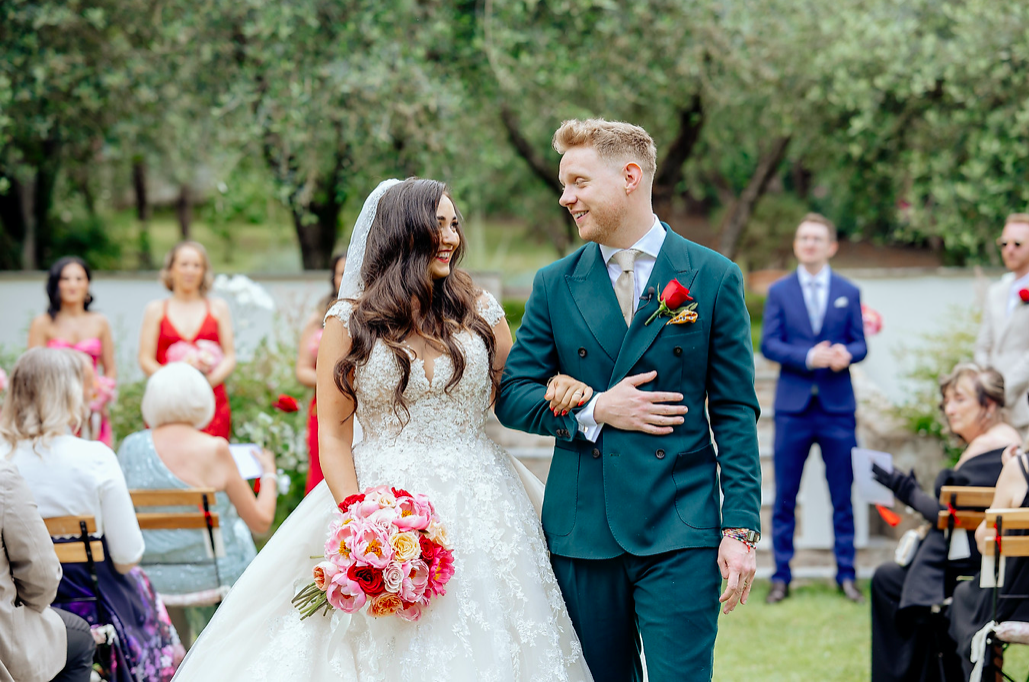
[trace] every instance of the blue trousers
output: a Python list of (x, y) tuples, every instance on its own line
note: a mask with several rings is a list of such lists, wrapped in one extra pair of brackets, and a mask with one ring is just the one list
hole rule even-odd
[(772, 521), (772, 536), (776, 571), (771, 579), (787, 583), (791, 581), (790, 562), (794, 554), (795, 508), (804, 466), (812, 445), (817, 442), (821, 450), (833, 508), (834, 551), (837, 568), (836, 582), (855, 579), (854, 523), (851, 496), (853, 481), (851, 450), (856, 446), (854, 413), (837, 414), (825, 412), (816, 396), (812, 397), (804, 412), (792, 414), (775, 414), (774, 464), (776, 492)]

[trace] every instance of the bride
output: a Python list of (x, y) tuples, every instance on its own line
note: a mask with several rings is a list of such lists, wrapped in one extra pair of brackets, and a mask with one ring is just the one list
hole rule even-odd
[[(501, 306), (489, 293), (477, 291), (466, 273), (454, 269), (464, 247), (458, 215), (443, 183), (427, 179), (385, 180), (368, 198), (355, 227), (339, 300), (328, 312), (318, 360), (319, 444), (325, 479), (287, 519), (236, 584), (180, 667), (175, 680), (378, 681), (588, 681), (592, 680), (552, 570), (537, 513), (543, 485), (487, 437), (483, 429), (512, 340)], [(338, 501), (377, 484), (427, 494), (445, 523), (455, 558), (455, 573), (444, 596), (434, 599), (417, 622), (338, 612), (301, 619), (289, 602), (298, 587), (310, 582)], [(588, 388), (561, 376), (561, 394), (578, 403)], [(354, 412), (365, 430), (362, 442), (353, 444)]]

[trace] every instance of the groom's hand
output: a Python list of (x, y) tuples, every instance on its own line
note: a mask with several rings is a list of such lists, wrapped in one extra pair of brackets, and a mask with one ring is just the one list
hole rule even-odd
[(657, 376), (656, 370), (646, 373), (627, 377), (598, 397), (594, 409), (594, 417), (598, 424), (603, 423), (625, 431), (638, 431), (654, 435), (667, 435), (673, 433), (673, 427), (683, 423), (683, 416), (689, 411), (685, 405), (665, 404), (683, 401), (683, 394), (668, 392), (646, 392), (638, 390), (638, 386), (654, 380)]
[(749, 548), (741, 542), (731, 537), (723, 537), (720, 544), (718, 554), (718, 565), (722, 576), (727, 582), (726, 591), (719, 597), (719, 602), (724, 604), (723, 613), (727, 614), (734, 610), (738, 603), (745, 604), (749, 596), (756, 571), (756, 550)]

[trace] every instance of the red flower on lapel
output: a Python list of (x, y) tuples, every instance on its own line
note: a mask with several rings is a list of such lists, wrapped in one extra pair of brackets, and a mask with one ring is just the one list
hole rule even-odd
[(660, 304), (658, 310), (646, 321), (645, 326), (650, 324), (658, 315), (665, 315), (677, 321), (683, 312), (693, 312), (692, 319), (684, 319), (680, 322), (676, 321), (677, 325), (683, 322), (693, 322), (697, 319), (694, 309), (698, 306), (694, 303), (688, 307), (688, 311), (681, 310), (688, 301), (694, 301), (688, 289), (680, 283), (677, 279), (673, 279), (667, 284), (659, 297)]
[(1029, 303), (1029, 288), (1024, 288), (1018, 291), (1019, 297), (1023, 303)]

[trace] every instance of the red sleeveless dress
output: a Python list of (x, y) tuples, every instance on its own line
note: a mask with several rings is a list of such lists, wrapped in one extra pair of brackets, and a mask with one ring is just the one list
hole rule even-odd
[[(167, 354), (169, 347), (180, 341), (192, 344), (200, 340), (212, 341), (221, 345), (217, 321), (211, 313), (209, 304), (207, 304), (207, 313), (196, 335), (191, 339), (187, 339), (180, 334), (167, 316), (167, 301), (164, 302), (164, 313), (161, 319), (156, 354), (156, 359), (159, 364), (163, 365), (167, 364)], [(215, 411), (212, 419), (203, 432), (213, 436), (218, 436), (229, 439), (231, 435), (231, 411), (224, 383), (213, 387), (215, 399)]]

